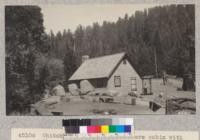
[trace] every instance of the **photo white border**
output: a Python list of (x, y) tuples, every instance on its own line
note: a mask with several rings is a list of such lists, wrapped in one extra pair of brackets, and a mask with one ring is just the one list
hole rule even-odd
[[(0, 139), (5, 140), (10, 140), (11, 128), (62, 128), (62, 119), (71, 118), (78, 118), (77, 116), (73, 117), (73, 116), (17, 116), (6, 116), (5, 97), (5, 38), (4, 5), (26, 5), (61, 4), (108, 4), (106, 3), (113, 4), (118, 4), (122, 3), (127, 4), (171, 4), (196, 4), (196, 40), (195, 38), (196, 44), (196, 102), (197, 100), (196, 109), (197, 107), (196, 115), (133, 115), (135, 122), (135, 130), (152, 130), (163, 131), (161, 130), (180, 131), (182, 130), (187, 131), (200, 131), (200, 113), (199, 115), (200, 104), (200, 54), (200, 0), (1, 0), (0, 3), (0, 69), (0, 128)], [(129, 116), (112, 116), (115, 117), (131, 117)], [(98, 118), (93, 116), (89, 116), (89, 118)], [(88, 118), (88, 116), (84, 116), (80, 118)], [(100, 118), (105, 117), (107, 118), (108, 116), (97, 117)]]

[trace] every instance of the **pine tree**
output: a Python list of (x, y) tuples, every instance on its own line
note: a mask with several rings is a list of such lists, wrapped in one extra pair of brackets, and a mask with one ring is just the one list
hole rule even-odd
[(36, 6), (6, 6), (5, 11), (5, 17), (6, 49), (6, 96), (6, 103), (7, 111), (6, 109), (7, 114), (14, 112), (19, 112), (23, 113), (25, 111), (30, 108), (29, 104), (31, 100), (28, 98), (34, 96), (33, 92), (35, 88), (36, 83), (34, 75), (35, 63), (36, 54), (38, 54), (44, 49), (46, 42), (45, 44), (44, 36), (43, 17), (41, 13), (41, 9)]
[(75, 71), (77, 68), (77, 59), (74, 51), (69, 48), (68, 47), (67, 53), (66, 53), (63, 61), (64, 65), (64, 72), (66, 81), (70, 80), (69, 79)]

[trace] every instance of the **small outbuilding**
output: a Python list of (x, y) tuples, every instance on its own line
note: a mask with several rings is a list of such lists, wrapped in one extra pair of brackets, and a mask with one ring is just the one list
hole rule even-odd
[(152, 83), (153, 75), (149, 75), (147, 76), (143, 76), (142, 79), (142, 84), (143, 94), (146, 95), (151, 95), (152, 93)]
[(113, 90), (118, 92), (123, 95), (125, 95), (129, 93), (130, 92), (142, 93), (142, 80), (141, 78), (134, 68), (129, 58), (126, 53), (120, 53), (116, 54), (104, 56), (94, 58), (84, 57), (89, 59), (84, 59), (84, 61), (81, 65), (70, 78), (69, 81), (71, 83), (75, 83), (80, 86), (80, 82), (83, 80), (87, 80), (91, 83), (94, 88), (106, 88), (109, 90)]

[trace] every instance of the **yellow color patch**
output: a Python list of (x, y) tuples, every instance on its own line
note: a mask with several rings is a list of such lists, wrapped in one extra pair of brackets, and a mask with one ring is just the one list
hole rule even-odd
[(109, 126), (108, 125), (105, 125), (101, 126), (101, 133), (109, 133)]

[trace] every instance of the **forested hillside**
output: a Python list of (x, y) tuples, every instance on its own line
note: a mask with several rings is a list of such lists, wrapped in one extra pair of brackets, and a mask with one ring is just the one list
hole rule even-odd
[(127, 52), (136, 68), (141, 75), (156, 74), (155, 64), (157, 64), (159, 76), (162, 70), (168, 71), (167, 73), (175, 75), (182, 76), (184, 72), (190, 72), (194, 73), (195, 43), (195, 29), (194, 5), (172, 5), (170, 6), (164, 6), (147, 9), (143, 11), (138, 11), (134, 14), (130, 16), (126, 15), (122, 18), (120, 18), (115, 22), (110, 22), (104, 21), (102, 26), (95, 22), (92, 26), (84, 27), (80, 25), (73, 34), (70, 30), (65, 30), (56, 34), (51, 31), (49, 35), (50, 49), (49, 51), (50, 55), (58, 58), (63, 59), (68, 51), (74, 52), (77, 58), (76, 65), (80, 64), (82, 54), (83, 55), (88, 55), (92, 57), (116, 53), (122, 51)]

